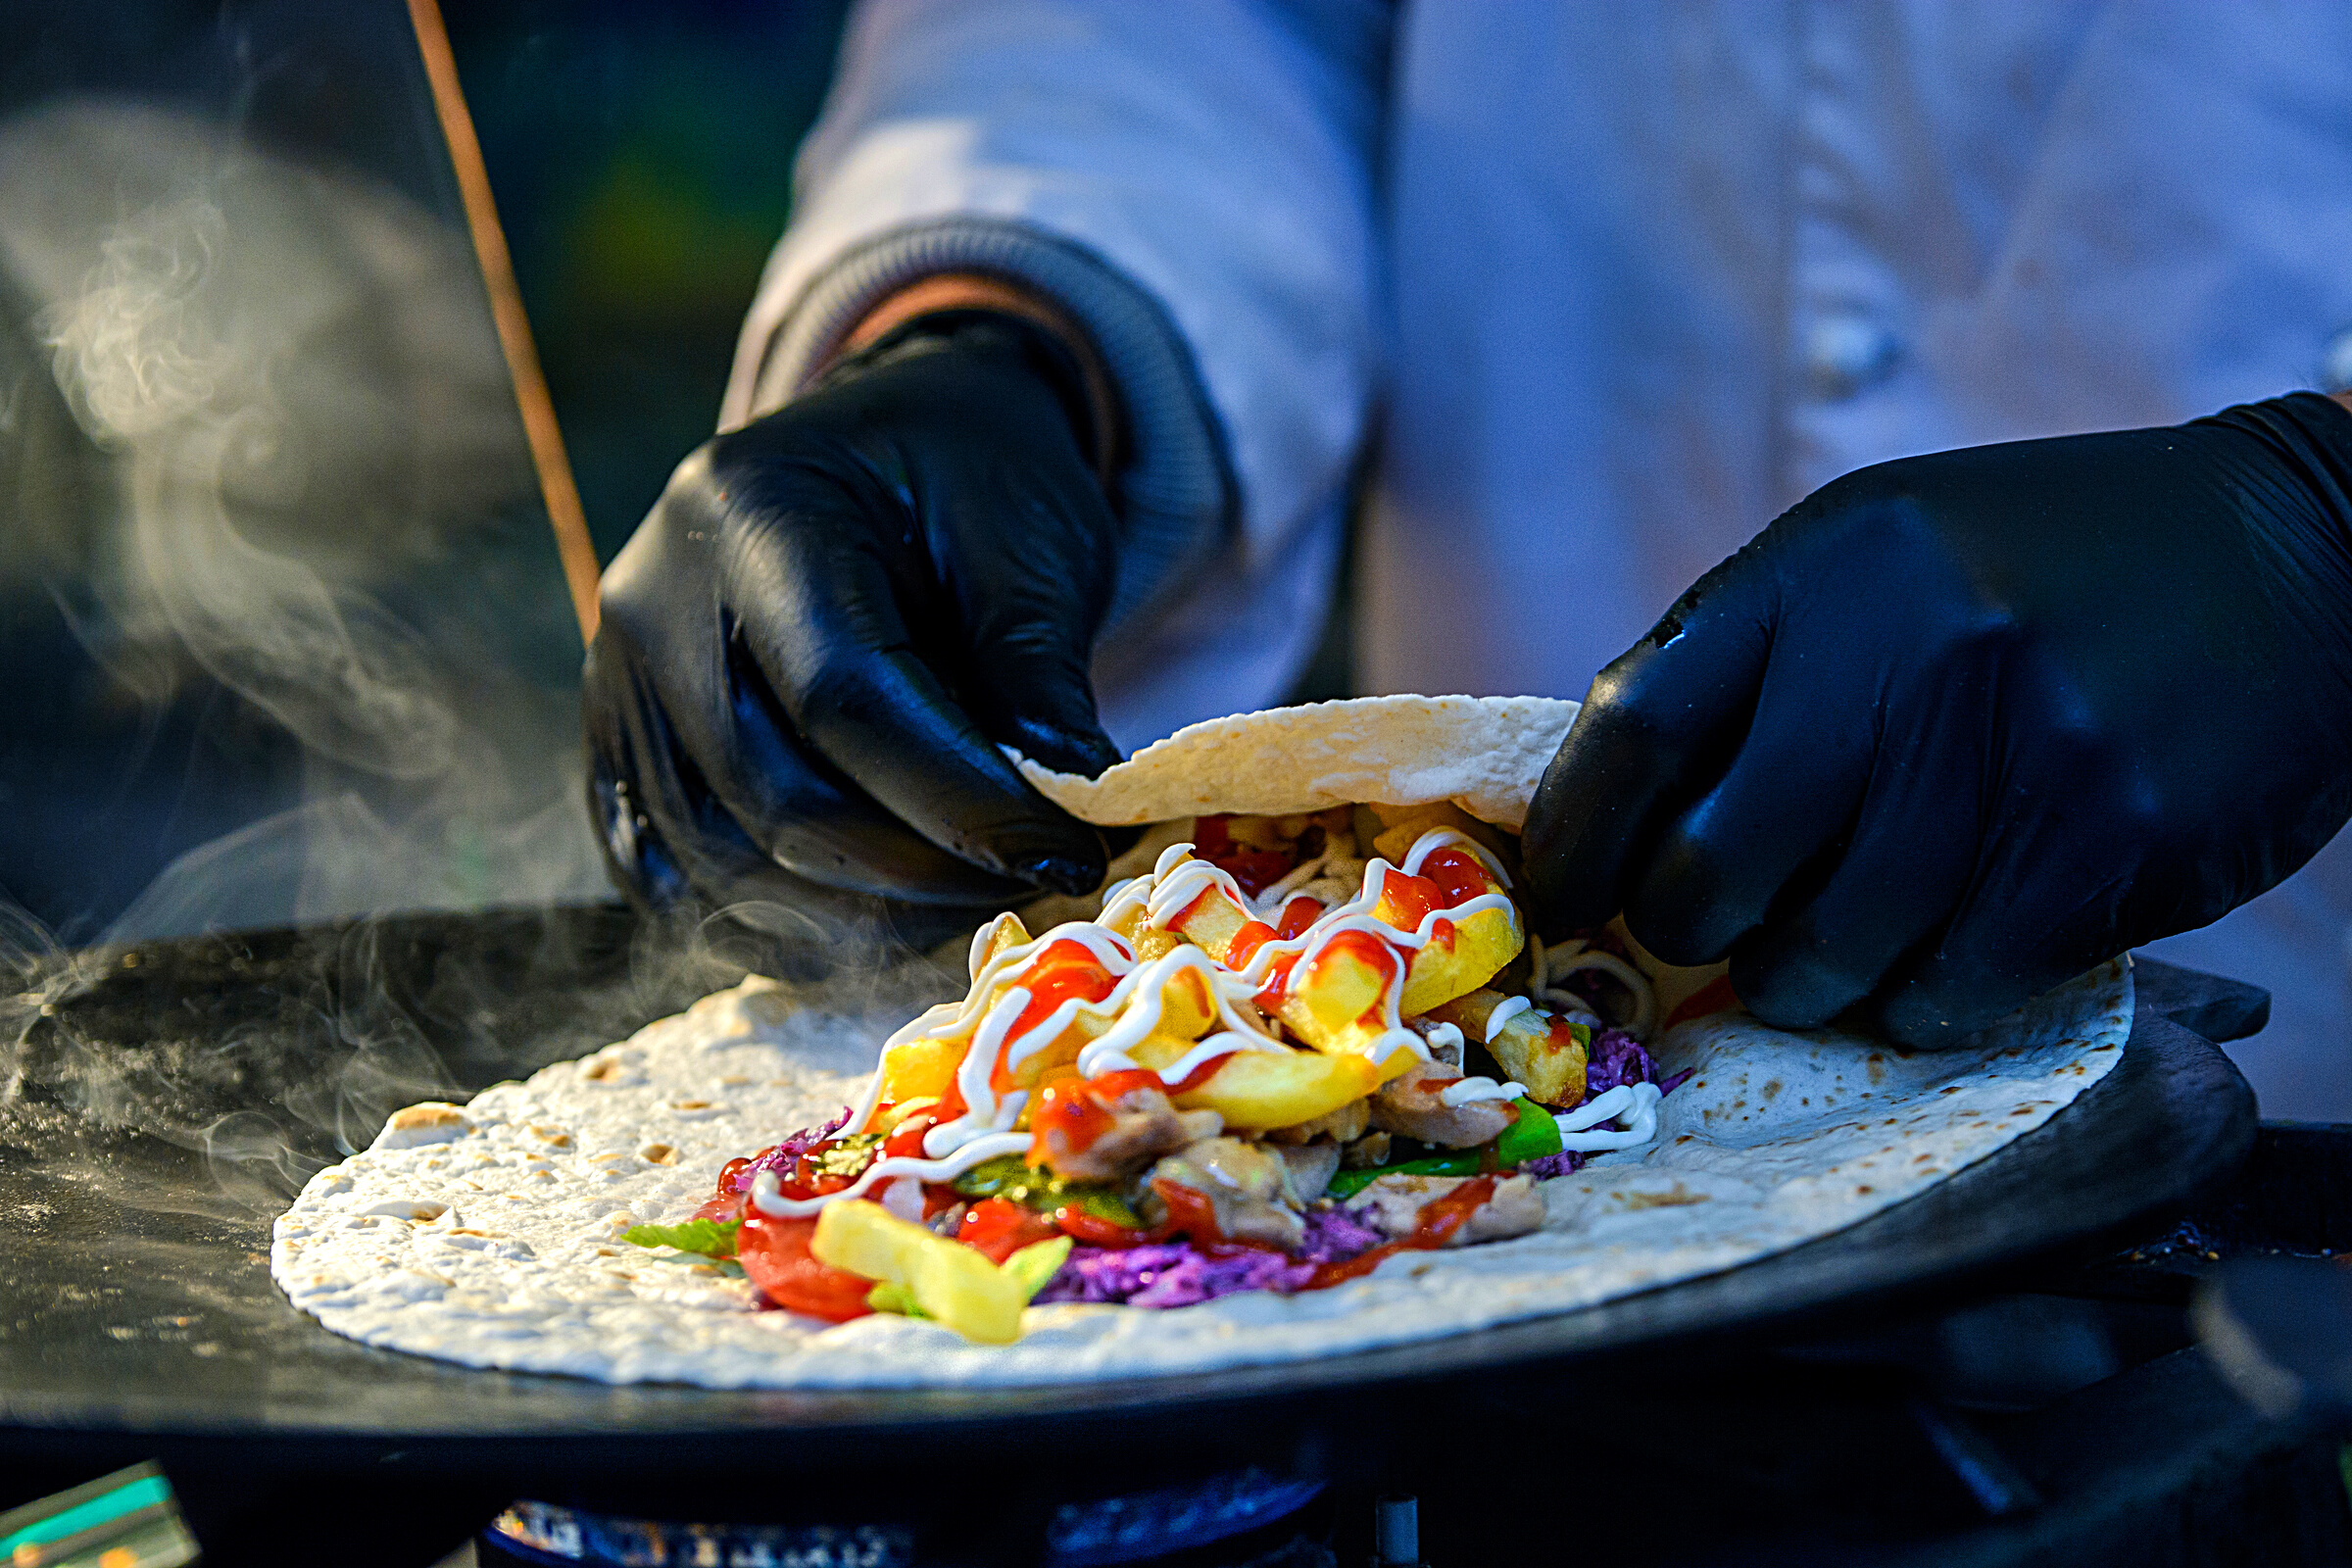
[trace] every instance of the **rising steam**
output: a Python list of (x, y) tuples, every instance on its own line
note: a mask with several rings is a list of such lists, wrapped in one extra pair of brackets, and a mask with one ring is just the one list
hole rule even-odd
[[(574, 905), (609, 897), (582, 802), (575, 634), (477, 274), (460, 232), (388, 191), (259, 153), (217, 127), (142, 108), (80, 103), (0, 125), (0, 278), (28, 300), (58, 393), (110, 477), (104, 506), (38, 531), (73, 539), (45, 555), (0, 536), (0, 584), (37, 574), (119, 689), (153, 707), (199, 680), (232, 691), (301, 743), (303, 801), (181, 856), (118, 917), (98, 948), (68, 951), (24, 913), (0, 906), (0, 1163), (54, 1174), (61, 1194), (99, 1193), (119, 1208), (248, 1218), (275, 1211), (320, 1164), (368, 1145), (389, 1112), (591, 1050), (809, 939), (805, 913), (769, 906), (636, 932), (624, 954), (593, 953), (605, 915), (440, 926), (444, 948), (416, 956), (433, 924), (396, 911)], [(828, 977), (823, 1006), (874, 1016), (876, 1036), (954, 985), (938, 970), (883, 964), (898, 945), (880, 928), (839, 951), (872, 955), (864, 970)], [(139, 947), (166, 937), (291, 925), (307, 933), (251, 950), (270, 985), (236, 972), (147, 977)], [(201, 1155), (209, 1180), (190, 1187), (180, 1166), (130, 1155), (159, 1144)], [(253, 1016), (183, 1013), (189, 999), (270, 998)], [(503, 928), (524, 951), (491, 956)]]
[(81, 522), (87, 577), (60, 602), (96, 603), (76, 629), (121, 689), (156, 706), (190, 679), (208, 677), (264, 712), (302, 746), (303, 805), (182, 857), (106, 933), (126, 940), (381, 911), (601, 898), (606, 889), (580, 806), (575, 639), (477, 273), (459, 231), (383, 188), (264, 155), (216, 127), (147, 109), (83, 103), (53, 108), (0, 130), (0, 253), (32, 299), (60, 394), (111, 471), (111, 507)]

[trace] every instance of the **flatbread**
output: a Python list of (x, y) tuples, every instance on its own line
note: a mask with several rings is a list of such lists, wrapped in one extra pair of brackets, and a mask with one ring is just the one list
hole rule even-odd
[[(1009, 1386), (1102, 1380), (1308, 1358), (1434, 1338), (1583, 1306), (1743, 1264), (1842, 1229), (1911, 1197), (2048, 1121), (2119, 1061), (2133, 1010), (2130, 969), (2121, 959), (2046, 995), (1956, 1051), (1913, 1054), (1841, 1031), (1782, 1032), (1736, 1012), (1687, 1021), (1651, 1048), (1663, 1068), (1694, 1074), (1660, 1105), (1658, 1138), (1544, 1185), (1549, 1213), (1543, 1231), (1510, 1242), (1392, 1258), (1361, 1282), (1292, 1298), (1250, 1293), (1170, 1311), (1068, 1303), (1030, 1308), (1018, 1345), (974, 1347), (939, 1324), (881, 1314), (835, 1326), (754, 1307), (751, 1288), (730, 1265), (641, 1250), (620, 1240), (631, 1224), (679, 1220), (710, 1195), (720, 1164), (828, 1118), (858, 1098), (884, 1036), (914, 1008), (845, 1017), (757, 977), (583, 1059), (486, 1090), (466, 1106), (415, 1106), (396, 1115), (372, 1148), (316, 1175), (274, 1229), (271, 1274), (295, 1305), (351, 1339), (476, 1366), (719, 1387)], [(1451, 799), (1484, 819), (1514, 826), (1575, 707), (1536, 700), (1390, 699), (1250, 714), (1185, 731), (1071, 795), (1099, 822), (1229, 809), (1277, 814), (1371, 799), (1398, 805)], [(1483, 736), (1493, 755), (1416, 757), (1401, 736)]]
[(1147, 824), (1210, 812), (1280, 816), (1358, 804), (1417, 805), (1450, 801), (1473, 816), (1518, 833), (1537, 785), (1579, 710), (1578, 703), (1554, 699), (1389, 696), (1325, 702), (1214, 719), (1188, 726), (1094, 777), (1055, 772), (1007, 749), (1028, 781), (1071, 814), (1102, 826)]
[(1698, 1071), (1661, 1104), (1658, 1140), (1544, 1185), (1550, 1213), (1542, 1233), (1510, 1242), (1395, 1258), (1359, 1284), (1290, 1298), (1251, 1293), (1171, 1311), (1071, 1304), (1030, 1308), (1025, 1339), (1004, 1348), (970, 1346), (940, 1325), (881, 1314), (835, 1326), (753, 1308), (747, 1283), (698, 1258), (656, 1254), (619, 1240), (631, 1223), (680, 1219), (707, 1197), (723, 1161), (830, 1117), (857, 1096), (883, 1027), (792, 1009), (766, 981), (749, 980), (591, 1057), (488, 1090), (412, 1148), (397, 1134), (315, 1177), (274, 1230), (271, 1273), (297, 1306), (350, 1339), (477, 1366), (720, 1387), (1000, 1386), (1109, 1379), (1314, 1357), (1447, 1335), (1576, 1307), (1739, 1265), (1843, 1228), (1913, 1195), (2044, 1123), (2117, 1062), (2132, 1011), (2130, 974), (2119, 962), (2042, 999), (1975, 1050), (1906, 1055), (1838, 1032), (1787, 1035), (1734, 1013), (1683, 1024), (1654, 1051), (1663, 1065)]

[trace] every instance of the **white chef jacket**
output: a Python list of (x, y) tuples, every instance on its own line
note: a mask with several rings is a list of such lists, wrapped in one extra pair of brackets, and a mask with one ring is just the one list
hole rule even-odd
[[(2166, 422), (2300, 387), (2352, 385), (2352, 4), (2190, 0), (1626, 5), (1428, 0), (1396, 10), (1365, 0), (868, 0), (854, 15), (829, 106), (800, 157), (797, 210), (750, 316), (721, 421), (734, 424), (788, 398), (866, 308), (915, 275), (961, 268), (1021, 277), (1085, 321), (1117, 382), (1133, 439), (1115, 496), (1132, 536), (1097, 678), (1112, 737), (1129, 748), (1193, 719), (1280, 700), (1311, 652), (1332, 590), (1351, 477), (1364, 483), (1354, 647), (1366, 690), (1577, 695), (1693, 579), (1800, 496), (1846, 470), (1897, 456), (2003, 439)], [(2275, 1029), (2242, 1054), (2272, 1113), (2352, 1115), (2352, 849), (2339, 842), (2286, 887), (2160, 952), (2273, 986)]]

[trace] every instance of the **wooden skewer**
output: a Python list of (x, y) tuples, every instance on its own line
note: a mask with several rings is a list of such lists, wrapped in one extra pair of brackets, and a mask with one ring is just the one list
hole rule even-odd
[(593, 639), (597, 625), (599, 565), (497, 213), (474, 127), (463, 94), (438, 0), (408, 0), (439, 122), (453, 161), (466, 218), (488, 292), (497, 332), (506, 359), (584, 645)]

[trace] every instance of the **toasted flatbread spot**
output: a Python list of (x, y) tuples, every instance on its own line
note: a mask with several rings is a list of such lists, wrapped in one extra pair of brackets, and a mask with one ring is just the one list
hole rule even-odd
[(443, 1102), (422, 1102), (395, 1111), (370, 1148), (377, 1151), (406, 1149), (452, 1141), (471, 1131), (471, 1124), (460, 1107)]

